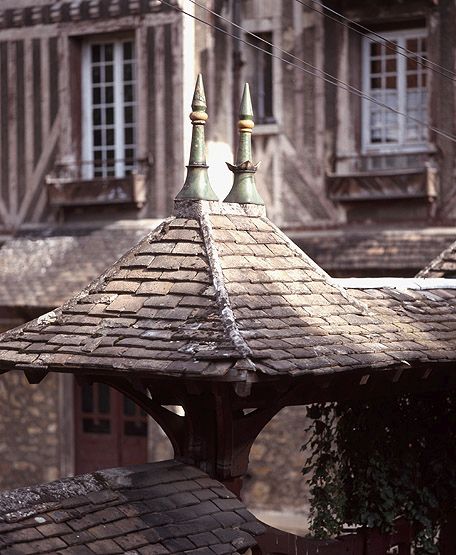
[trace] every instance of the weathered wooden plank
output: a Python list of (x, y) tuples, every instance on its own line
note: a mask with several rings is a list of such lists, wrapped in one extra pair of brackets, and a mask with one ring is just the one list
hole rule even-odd
[[(148, 80), (147, 99), (147, 139), (148, 157), (153, 159), (153, 166), (149, 170), (149, 185), (153, 178), (155, 184), (156, 155), (155, 148), (156, 120), (156, 79), (155, 56), (155, 41), (156, 29), (150, 26), (147, 30), (147, 37), (146, 44), (148, 56), (147, 57), (147, 76)], [(148, 190), (148, 204), (149, 216), (152, 212), (151, 208), (156, 202), (156, 192), (152, 190)]]
[[(143, 16), (133, 15), (129, 15), (122, 17), (115, 18), (115, 29), (117, 32), (130, 31), (143, 25), (147, 27), (160, 27), (164, 25), (172, 23), (182, 17), (182, 14), (175, 12), (166, 14), (162, 13), (144, 14)], [(85, 20), (62, 23), (59, 28), (62, 32), (70, 36), (86, 36), (105, 33), (112, 33), (113, 29), (113, 19), (109, 18), (94, 20), (89, 21)]]
[(41, 40), (37, 39), (32, 39), (32, 44), (33, 90), (33, 96), (32, 100), (33, 104), (33, 164), (35, 165), (39, 158), (42, 142), (42, 91), (41, 89), (42, 85), (41, 52)]
[(24, 41), (24, 138), (25, 154), (24, 159), (25, 165), (24, 169), (25, 179), (19, 198), (23, 198), (26, 186), (30, 179), (34, 168), (34, 157), (35, 151), (34, 147), (35, 139), (34, 112), (34, 91), (33, 43), (31, 39), (27, 37)]
[(50, 107), (49, 88), (50, 78), (49, 74), (50, 72), (49, 51), (47, 39), (41, 39), (40, 46), (40, 54), (41, 62), (40, 60), (41, 76), (41, 91), (40, 95), (41, 107), (41, 132), (43, 138), (49, 133), (50, 125)]
[[(50, 69), (49, 74), (49, 101), (50, 105), (49, 109), (50, 115), (50, 127), (51, 127), (56, 117), (59, 110), (59, 89), (68, 93), (68, 73), (69, 69), (68, 62), (68, 40), (66, 36), (59, 37), (51, 37), (48, 42), (49, 54), (49, 65)], [(62, 58), (62, 67), (66, 68), (66, 72), (60, 72), (59, 53), (59, 45), (60, 43)], [(66, 77), (66, 82), (61, 82), (60, 77), (61, 73), (65, 79)], [(69, 106), (68, 102), (64, 105)], [(67, 123), (71, 120), (67, 119)], [(63, 89), (60, 87), (66, 87)]]
[(164, 31), (163, 27), (157, 27), (155, 33), (154, 55), (155, 79), (154, 87), (155, 97), (155, 108), (154, 151), (154, 174), (155, 204), (153, 211), (153, 216), (164, 216), (166, 212), (166, 184), (167, 162), (165, 156), (165, 144), (163, 136), (169, 123), (167, 115), (165, 111), (165, 74), (167, 70), (165, 66), (164, 43)]
[[(59, 33), (59, 29), (57, 25), (53, 24), (44, 25), (27, 27), (27, 36), (30, 38), (47, 38), (55, 36)], [(13, 41), (22, 39), (24, 36), (24, 28), (9, 28), (7, 29), (0, 29), (0, 41)]]
[(9, 137), (8, 114), (8, 93), (9, 89), (8, 74), (8, 43), (4, 42), (0, 44), (0, 214), (7, 228), (9, 224), (9, 218), (6, 206), (9, 202)]
[(29, 210), (25, 216), (23, 222), (25, 221), (35, 223), (46, 221), (53, 221), (54, 216), (52, 211), (50, 211), (48, 202), (47, 193), (44, 181), (45, 176), (51, 171), (55, 163), (58, 147), (58, 133), (57, 133), (54, 147), (47, 158), (47, 164), (44, 168), (41, 174), (42, 178), (29, 205)]
[(16, 141), (17, 145), (16, 150), (17, 184), (15, 204), (14, 205), (15, 209), (12, 213), (14, 219), (16, 219), (16, 213), (20, 206), (20, 200), (24, 193), (26, 181), (26, 167), (27, 161), (26, 156), (25, 133), (25, 62), (24, 41), (16, 41), (16, 71), (15, 75), (16, 81), (16, 124), (17, 122)]
[[(46, 174), (50, 168), (50, 162), (53, 158), (54, 153), (60, 133), (60, 118), (56, 117), (51, 132), (44, 140), (40, 158), (35, 168), (30, 180), (29, 185), (25, 194), (18, 217), (20, 224), (24, 221), (27, 214), (30, 210), (34, 213), (37, 211), (37, 204), (41, 197), (47, 199), (44, 186), (44, 179)], [(37, 199), (37, 192), (40, 194)]]
[(2, 0), (2, 4), (1, 9), (16, 9), (29, 7), (33, 2), (34, 6), (45, 6), (49, 4), (49, 0), (34, 0), (32, 2), (29, 0)]
[[(173, 143), (173, 180), (168, 191), (169, 201), (173, 199), (184, 181), (184, 170), (185, 164), (184, 157), (188, 153), (183, 149), (184, 126), (189, 127), (185, 120), (184, 105), (184, 61), (182, 53), (184, 48), (188, 48), (188, 46), (183, 44), (183, 25), (175, 23), (172, 27), (172, 34), (171, 38), (173, 71), (172, 76), (173, 102), (171, 110), (174, 115), (174, 125), (170, 127), (171, 140)], [(171, 204), (169, 207), (169, 213), (173, 212)]]
[[(8, 103), (9, 151), (8, 154), (10, 162), (8, 183), (9, 187), (9, 202), (10, 224), (14, 224), (14, 216), (17, 212), (17, 147), (17, 101), (13, 101)], [(17, 43), (10, 43), (7, 50), (8, 56), (8, 99), (17, 99), (16, 91), (17, 79), (15, 79), (16, 71), (16, 47)]]
[(147, 29), (141, 25), (136, 31), (136, 51), (137, 99), (136, 97), (137, 107), (136, 119), (137, 123), (137, 156), (141, 159), (146, 159), (148, 154), (147, 135), (148, 124), (147, 119), (148, 113), (148, 106), (147, 102), (148, 94), (148, 79), (149, 77), (147, 69), (148, 65)]
[[(172, 46), (172, 26), (168, 24), (164, 28), (164, 68), (165, 72), (164, 79), (165, 90), (164, 99), (164, 110), (165, 114), (173, 114), (173, 118), (177, 119), (177, 115), (174, 111), (174, 105), (173, 101), (174, 97), (173, 79), (173, 75), (177, 68), (176, 60), (174, 60)], [(165, 213), (169, 213), (172, 207), (169, 203), (173, 198), (171, 194), (176, 186), (174, 179), (174, 169), (176, 166), (176, 161), (174, 158), (174, 125), (166, 125), (163, 127), (165, 147), (165, 158), (167, 162), (168, 171), (165, 172), (165, 192), (164, 196), (165, 204)], [(166, 202), (168, 198), (169, 202)]]

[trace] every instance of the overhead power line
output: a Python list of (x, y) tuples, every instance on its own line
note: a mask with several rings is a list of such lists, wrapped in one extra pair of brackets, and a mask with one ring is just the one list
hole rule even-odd
[[(424, 67), (452, 81), (456, 81), (456, 73), (441, 65), (404, 47), (397, 44), (369, 28), (347, 17), (318, 0), (309, 0), (324, 10), (323, 12), (313, 5), (303, 0), (294, 0), (298, 3), (345, 27), (358, 34), (364, 36), (368, 33), (378, 39), (380, 44), (384, 44), (385, 47), (406, 58), (417, 62)], [(334, 14), (333, 16), (326, 12)]]
[(166, 0), (160, 0), (161, 3), (175, 10), (180, 12), (197, 21), (248, 46), (279, 60), (288, 65), (339, 88), (401, 116), (453, 142), (456, 142), (456, 136), (446, 132), (419, 119), (402, 112), (372, 97), (361, 90), (354, 87), (343, 81), (284, 50), (276, 46), (272, 43), (238, 25), (237, 24), (193, 0), (189, 0), (194, 4), (209, 12), (228, 23), (234, 27), (253, 37), (276, 50), (280, 51), (293, 59), (295, 59), (311, 69), (301, 66), (267, 50), (251, 43), (222, 28), (215, 25), (195, 15), (190, 13)]

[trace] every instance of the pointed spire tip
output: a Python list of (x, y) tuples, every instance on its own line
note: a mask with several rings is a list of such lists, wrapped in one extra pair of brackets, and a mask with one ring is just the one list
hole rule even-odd
[(207, 108), (205, 93), (203, 79), (201, 72), (197, 78), (192, 103), (192, 111), (200, 111), (205, 112)]
[(240, 107), (240, 119), (253, 119), (253, 115), (254, 116), (251, 98), (249, 84), (245, 83), (241, 102)]

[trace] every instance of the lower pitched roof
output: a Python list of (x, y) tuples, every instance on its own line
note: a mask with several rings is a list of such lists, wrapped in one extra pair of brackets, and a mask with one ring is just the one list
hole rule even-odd
[(380, 227), (373, 225), (356, 226), (351, 225), (341, 228), (324, 230), (286, 231), (289, 237), (331, 275), (350, 276), (371, 275), (397, 275), (411, 277), (427, 265), (456, 239), (456, 227), (427, 227), (405, 228)]
[(437, 256), (425, 267), (417, 274), (417, 277), (424, 278), (456, 278), (456, 241), (453, 242)]
[(104, 225), (67, 225), (60, 227), (39, 228), (22, 232), (15, 237), (5, 242), (0, 249), (0, 307), (33, 307), (54, 308), (83, 288), (112, 264), (149, 232), (157, 226), (160, 220), (144, 220), (120, 221)]
[(50, 553), (57, 555), (81, 555), (129, 553), (163, 555), (182, 553), (190, 555), (209, 555), (236, 554), (256, 545), (255, 536), (263, 533), (265, 529), (237, 498), (220, 483), (210, 478), (197, 468), (184, 465), (176, 461), (166, 461), (138, 466), (110, 469), (40, 485), (0, 493), (0, 555)]

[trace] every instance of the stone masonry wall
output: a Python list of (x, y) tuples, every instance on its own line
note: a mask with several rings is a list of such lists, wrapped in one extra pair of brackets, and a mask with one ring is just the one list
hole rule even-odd
[(301, 447), (305, 441), (306, 415), (306, 407), (287, 407), (280, 412), (263, 430), (255, 442), (250, 455), (249, 476), (245, 481), (242, 497), (247, 506), (253, 509), (288, 512), (301, 515), (304, 520), (308, 512), (308, 487), (301, 471), (305, 464), (305, 454), (301, 451)]
[(0, 489), (9, 489), (54, 480), (59, 477), (58, 441), (58, 376), (54, 374), (48, 375), (39, 385), (29, 385), (22, 372), (10, 372), (0, 376)]

